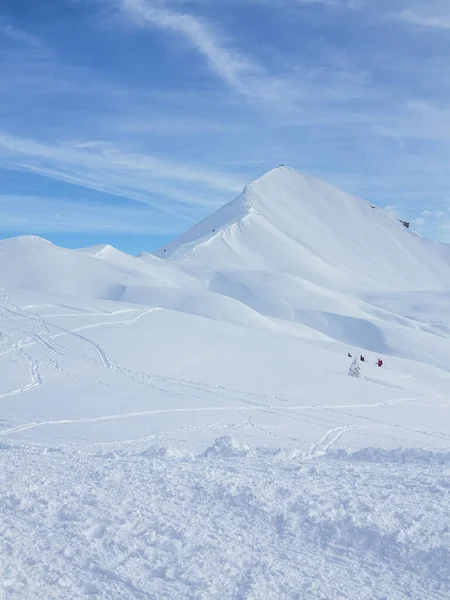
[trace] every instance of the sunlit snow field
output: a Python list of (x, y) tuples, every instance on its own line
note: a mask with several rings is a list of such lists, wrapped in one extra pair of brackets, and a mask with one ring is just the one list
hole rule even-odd
[[(38, 238), (0, 240), (0, 597), (23, 600), (134, 599), (325, 599), (448, 599), (450, 595), (450, 252), (447, 246), (421, 239), (392, 216), (315, 179), (281, 167), (246, 188), (242, 196), (154, 256), (131, 257), (108, 246), (67, 251)], [(362, 379), (350, 378), (348, 353), (365, 356)]]

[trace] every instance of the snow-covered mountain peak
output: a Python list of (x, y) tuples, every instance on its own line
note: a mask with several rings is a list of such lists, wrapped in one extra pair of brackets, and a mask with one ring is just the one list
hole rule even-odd
[(270, 171), (246, 187), (243, 192), (245, 199), (245, 204), (270, 220), (275, 216), (289, 216), (296, 218), (306, 212), (326, 220), (331, 212), (361, 209), (366, 210), (370, 208), (370, 204), (339, 189), (319, 177), (284, 166), (280, 166)]
[[(334, 229), (338, 235), (341, 231), (340, 223), (348, 212), (351, 217), (362, 211), (368, 220), (374, 215), (369, 203), (345, 193), (315, 176), (297, 171), (284, 165), (270, 171), (244, 188), (243, 192), (235, 199), (193, 227), (173, 242), (158, 251), (156, 255), (161, 258), (179, 259), (193, 254), (198, 255), (204, 246), (210, 247), (211, 243), (222, 239), (230, 242), (229, 237), (234, 238), (245, 229), (247, 238), (252, 236), (251, 232), (259, 231), (261, 235), (266, 234), (264, 243), (265, 249), (273, 250), (275, 246), (279, 248), (289, 240), (300, 241), (306, 239), (311, 235), (317, 240), (321, 228), (325, 227), (328, 231)], [(385, 218), (397, 224), (396, 220), (386, 214)], [(252, 243), (253, 250), (258, 250)]]
[(392, 215), (357, 197), (353, 196), (314, 176), (281, 165), (245, 187), (240, 196), (157, 252), (158, 257), (181, 263), (195, 264), (214, 271), (247, 270), (290, 275), (331, 290), (348, 293), (363, 289), (414, 289), (440, 289), (447, 283), (443, 273), (448, 271), (448, 261), (441, 245), (426, 241), (409, 231)]
[(27, 248), (31, 249), (40, 247), (45, 246), (54, 246), (51, 242), (39, 236), (33, 235), (23, 235), (4, 239), (0, 240), (0, 247), (5, 250), (9, 250), (15, 248), (20, 248), (24, 249)]

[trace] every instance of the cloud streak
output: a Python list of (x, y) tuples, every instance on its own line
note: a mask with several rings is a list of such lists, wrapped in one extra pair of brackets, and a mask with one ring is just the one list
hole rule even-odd
[(36, 36), (5, 21), (0, 18), (0, 37), (3, 36), (14, 42), (27, 45), (36, 48), (42, 49), (44, 45), (41, 39)]
[(210, 69), (221, 81), (244, 97), (256, 99), (286, 107), (296, 99), (301, 94), (297, 81), (295, 86), (284, 78), (271, 76), (262, 65), (251, 57), (233, 48), (228, 47), (220, 33), (208, 22), (191, 14), (174, 10), (168, 7), (167, 2), (157, 3), (151, 0), (118, 0), (121, 11), (127, 20), (140, 27), (153, 28), (171, 32), (181, 37), (204, 58)]
[[(182, 38), (203, 57), (212, 73), (239, 95), (250, 100), (265, 112), (269, 111), (272, 119), (277, 115), (290, 115), (301, 110), (310, 112), (311, 105), (334, 103), (340, 103), (367, 95), (369, 81), (365, 71), (346, 64), (346, 60), (330, 58), (329, 64), (322, 62), (319, 68), (298, 57), (294, 61), (287, 57), (278, 64), (286, 64), (285, 69), (277, 69), (276, 75), (272, 73), (255, 58), (239, 51), (210, 23), (189, 13), (173, 9), (174, 1), (164, 0), (160, 2), (153, 0), (117, 0), (121, 13), (128, 21), (139, 27), (157, 29), (175, 34)], [(355, 8), (360, 5), (360, 0), (281, 0), (281, 5), (297, 7), (309, 5), (319, 5), (336, 8)], [(262, 0), (269, 6), (278, 9), (280, 5), (274, 5), (273, 0)], [(254, 0), (244, 0), (245, 3), (255, 4)]]
[(174, 234), (178, 233), (183, 224), (173, 219), (169, 224), (156, 218), (153, 212), (148, 210), (142, 205), (129, 204), (125, 205), (76, 201), (63, 197), (57, 199), (37, 196), (25, 196), (9, 194), (0, 195), (1, 231), (16, 233), (31, 231), (35, 234), (62, 233), (76, 233), (95, 234), (99, 233), (114, 234), (143, 234), (147, 235)]
[(400, 19), (408, 23), (422, 27), (427, 28), (446, 30), (450, 30), (450, 12), (440, 15), (426, 15), (409, 9), (405, 9), (399, 15)]
[(250, 58), (231, 49), (227, 49), (216, 32), (205, 22), (189, 14), (178, 12), (144, 0), (119, 0), (123, 13), (137, 25), (155, 27), (173, 32), (181, 36), (192, 46), (201, 53), (217, 76), (224, 80), (227, 84), (245, 94), (250, 92), (244, 84), (244, 78), (262, 74), (261, 69)]
[[(44, 143), (0, 132), (0, 160), (3, 167), (28, 172), (144, 203), (151, 206), (158, 211), (168, 214), (180, 213), (188, 220), (193, 220), (188, 208), (208, 206), (214, 208), (218, 203), (214, 200), (222, 193), (236, 193), (242, 188), (243, 182), (233, 176), (188, 165), (163, 160), (149, 155), (123, 152), (112, 144), (101, 142), (62, 144)], [(189, 184), (190, 190), (185, 192), (183, 188)]]
[[(444, 205), (440, 209), (433, 208), (422, 211), (419, 216), (413, 220), (412, 227), (419, 233), (424, 236), (433, 238), (446, 243), (450, 242), (450, 207)], [(450, 203), (450, 196), (446, 201)]]

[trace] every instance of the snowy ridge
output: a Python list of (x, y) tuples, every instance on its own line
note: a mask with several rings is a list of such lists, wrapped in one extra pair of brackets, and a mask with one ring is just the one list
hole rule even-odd
[(243, 190), (242, 194), (233, 201), (227, 204), (221, 208), (215, 213), (194, 226), (184, 234), (154, 254), (160, 258), (169, 259), (179, 259), (187, 256), (194, 251), (198, 245), (207, 244), (212, 239), (220, 236), (237, 225), (249, 215), (252, 211), (251, 196), (251, 187), (249, 186)]

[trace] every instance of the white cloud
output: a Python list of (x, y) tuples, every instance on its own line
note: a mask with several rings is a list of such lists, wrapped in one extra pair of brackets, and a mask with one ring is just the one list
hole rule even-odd
[(30, 172), (54, 179), (138, 201), (152, 206), (159, 211), (169, 214), (181, 213), (189, 220), (192, 207), (208, 206), (214, 208), (220, 201), (221, 193), (231, 194), (240, 191), (245, 183), (232, 176), (201, 168), (159, 159), (148, 155), (124, 152), (113, 145), (101, 142), (62, 144), (43, 143), (7, 134), (0, 132), (0, 159), (3, 167)]
[(142, 234), (152, 235), (165, 234), (176, 234), (183, 228), (183, 224), (173, 219), (167, 222), (157, 218), (154, 213), (141, 204), (111, 204), (76, 201), (62, 197), (58, 199), (34, 196), (24, 196), (9, 194), (0, 195), (0, 207), (1, 217), (0, 228), (3, 232), (45, 234), (50, 233), (75, 233)]
[[(252, 5), (270, 5), (274, 7), (279, 8), (284, 5), (285, 6), (301, 7), (302, 6), (320, 6), (336, 8), (351, 9), (358, 8), (365, 4), (366, 0), (227, 0), (229, 4), (233, 3), (243, 5), (243, 4)], [(176, 4), (181, 5), (185, 4), (196, 5), (202, 5), (206, 4), (211, 0), (171, 0), (171, 4)]]
[(4, 36), (13, 41), (31, 46), (35, 48), (43, 48), (43, 43), (41, 39), (25, 30), (21, 29), (10, 23), (6, 22), (0, 18), (0, 36)]
[[(328, 7), (344, 9), (353, 9), (361, 7), (365, 2), (365, 0), (284, 0), (285, 4), (298, 5), (323, 5)], [(275, 6), (275, 0), (266, 0), (271, 1)]]
[(373, 127), (373, 131), (382, 136), (391, 137), (401, 142), (410, 139), (425, 141), (444, 142), (450, 141), (450, 112), (446, 107), (436, 106), (430, 101), (426, 102), (422, 100), (409, 100), (395, 112), (392, 109), (391, 114), (387, 113), (381, 116)]
[(432, 14), (434, 15), (425, 14), (408, 9), (406, 9), (401, 12), (399, 16), (402, 20), (415, 25), (427, 28), (444, 29), (450, 29), (450, 14), (449, 12), (439, 15)]
[[(116, 0), (127, 20), (138, 26), (168, 31), (180, 36), (204, 58), (212, 72), (238, 94), (250, 99), (270, 115), (271, 120), (275, 120), (277, 115), (303, 117), (307, 123), (318, 110), (326, 106), (372, 95), (368, 73), (362, 69), (355, 68), (348, 56), (338, 53), (329, 52), (329, 56), (321, 55), (320, 66), (304, 61), (301, 56), (294, 59), (286, 57), (278, 63), (277, 73), (273, 74), (254, 58), (238, 51), (229, 40), (207, 21), (189, 13), (173, 9), (174, 4), (182, 7), (186, 3), (179, 0)], [(280, 0), (283, 5), (299, 6), (309, 4), (319, 4), (344, 8), (354, 8), (360, 4), (359, 0)], [(280, 4), (275, 5), (272, 0), (264, 0), (276, 10), (280, 8)], [(254, 0), (245, 0), (254, 4)]]
[(175, 11), (156, 3), (143, 0), (118, 0), (125, 15), (139, 25), (156, 27), (174, 32), (182, 36), (205, 57), (213, 71), (228, 84), (237, 89), (242, 93), (250, 93), (244, 84), (244, 78), (260, 74), (260, 68), (251, 59), (231, 49), (227, 49), (217, 33), (205, 22), (189, 14)]
[(450, 210), (450, 206), (445, 210), (440, 209), (442, 208), (434, 209), (436, 208), (423, 210), (418, 218), (414, 219), (412, 223), (417, 232), (426, 237), (432, 238), (442, 242), (450, 243), (450, 220), (449, 216)]

